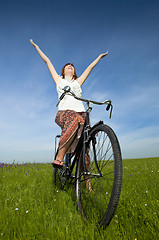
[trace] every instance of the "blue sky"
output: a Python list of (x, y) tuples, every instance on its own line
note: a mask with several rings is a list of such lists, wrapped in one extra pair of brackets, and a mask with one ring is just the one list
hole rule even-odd
[(123, 158), (154, 157), (159, 156), (159, 28), (159, 1), (153, 1), (106, 0), (90, 1), (36, 0), (32, 1), (18, 0), (10, 1), (6, 0), (0, 3), (0, 120), (0, 162), (12, 163), (14, 159), (17, 162), (52, 162), (54, 146), (54, 137), (61, 131), (54, 121), (57, 111), (56, 104), (58, 100), (55, 85), (46, 66), (28, 40), (33, 39), (50, 59), (59, 74), (63, 65), (67, 62), (74, 62), (78, 77), (101, 52), (109, 51), (108, 56), (100, 61), (82, 87), (83, 97), (98, 100), (112, 99), (114, 108), (111, 121), (102, 107), (95, 107), (91, 115), (92, 119), (92, 124), (101, 119), (115, 130), (120, 141)]

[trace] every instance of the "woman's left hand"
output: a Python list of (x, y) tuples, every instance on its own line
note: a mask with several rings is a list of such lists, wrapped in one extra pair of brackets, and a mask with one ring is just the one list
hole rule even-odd
[(104, 58), (108, 53), (108, 50), (106, 53), (100, 54), (100, 58)]

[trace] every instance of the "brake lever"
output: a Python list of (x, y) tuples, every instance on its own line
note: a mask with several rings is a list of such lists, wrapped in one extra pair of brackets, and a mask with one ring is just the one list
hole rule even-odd
[(111, 106), (111, 103), (108, 103), (107, 108), (106, 106), (106, 111), (110, 111), (109, 110)]

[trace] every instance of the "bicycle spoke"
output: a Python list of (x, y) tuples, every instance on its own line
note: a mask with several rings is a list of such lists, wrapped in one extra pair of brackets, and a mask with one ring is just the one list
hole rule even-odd
[[(97, 145), (98, 152), (96, 154), (97, 158), (101, 150), (102, 151), (103, 151), (105, 142), (106, 142), (107, 136), (108, 135), (105, 135), (105, 139), (102, 140), (102, 144), (99, 148), (100, 140), (102, 139), (98, 139), (98, 147)], [(101, 135), (102, 137), (102, 132)]]

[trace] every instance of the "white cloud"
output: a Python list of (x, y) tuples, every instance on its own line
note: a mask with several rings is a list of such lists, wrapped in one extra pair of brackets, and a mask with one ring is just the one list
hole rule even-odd
[[(14, 159), (17, 161), (34, 161), (34, 159), (39, 159), (43, 160), (48, 159), (49, 154), (53, 153), (54, 145), (54, 133), (56, 133), (57, 129), (55, 125), (54, 120), (57, 110), (56, 106), (57, 96), (54, 96), (49, 88), (51, 83), (44, 84), (43, 82), (32, 81), (31, 79), (25, 81), (18, 87), (11, 88), (9, 83), (4, 86), (0, 89), (0, 155), (0, 162), (11, 161)], [(53, 89), (53, 93), (56, 91)]]
[(125, 133), (127, 134), (120, 135), (120, 141), (122, 148), (123, 157), (125, 158), (129, 158), (148, 157), (154, 157), (159, 156), (159, 134), (158, 136), (159, 130), (159, 126), (154, 126), (156, 127), (150, 126), (152, 127), (147, 127), (130, 132)]
[[(151, 157), (159, 156), (159, 128), (157, 119), (159, 118), (159, 97), (158, 93), (159, 89), (159, 85), (157, 81), (156, 85), (147, 84), (144, 86), (139, 85), (135, 85), (126, 91), (123, 97), (120, 92), (116, 96), (111, 88), (112, 95), (110, 91), (109, 93), (113, 100), (114, 108), (111, 121), (109, 120), (104, 108), (98, 107), (94, 107), (95, 113), (94, 111), (91, 113), (92, 117), (91, 119), (93, 124), (101, 119), (104, 120), (105, 123), (113, 128), (117, 135), (121, 144), (123, 155), (124, 158)], [(94, 98), (102, 100), (106, 97), (108, 93), (93, 90), (91, 94)]]

